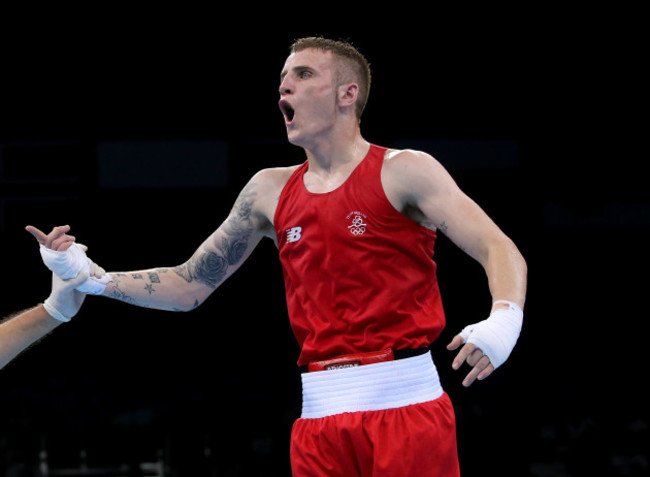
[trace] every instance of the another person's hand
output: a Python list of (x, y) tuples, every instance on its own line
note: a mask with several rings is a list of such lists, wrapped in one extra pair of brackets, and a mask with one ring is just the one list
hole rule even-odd
[(86, 294), (76, 290), (77, 287), (83, 283), (88, 277), (88, 273), (82, 272), (74, 278), (66, 280), (59, 278), (56, 274), (52, 273), (52, 288), (50, 296), (44, 301), (44, 307), (52, 317), (65, 322), (70, 321), (70, 319), (78, 313), (85, 299)]

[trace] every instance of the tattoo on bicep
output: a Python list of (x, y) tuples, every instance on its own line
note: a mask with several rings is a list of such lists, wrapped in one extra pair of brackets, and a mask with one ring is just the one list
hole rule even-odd
[(431, 222), (427, 221), (421, 221), (420, 224), (421, 225), (426, 228), (431, 230), (435, 231), (436, 229), (435, 225)]
[(224, 238), (219, 246), (219, 248), (228, 264), (229, 265), (233, 265), (239, 262), (244, 255), (248, 244), (247, 238)]
[(248, 241), (253, 231), (253, 225), (251, 217), (254, 202), (257, 195), (255, 191), (256, 183), (250, 183), (242, 191), (239, 196), (234, 205), (230, 215), (224, 226), (225, 237), (221, 238), (221, 243), (215, 243), (215, 245), (222, 253), (229, 265), (233, 265), (239, 262), (243, 257), (248, 246)]
[(149, 279), (151, 283), (160, 283), (160, 279), (158, 273), (156, 272), (149, 272), (148, 275)]
[(227, 266), (227, 262), (225, 258), (213, 252), (209, 251), (193, 256), (189, 261), (182, 265), (175, 267), (173, 271), (187, 282), (190, 283), (195, 280), (211, 287), (215, 288), (224, 277), (226, 273)]
[(241, 261), (248, 247), (248, 241), (253, 231), (253, 224), (251, 218), (254, 202), (257, 195), (255, 191), (256, 183), (250, 183), (243, 189), (235, 203), (231, 212), (222, 229), (223, 233), (215, 241), (214, 246), (220, 252), (208, 251), (195, 254), (188, 262), (173, 269), (175, 273), (189, 283), (195, 280), (214, 288), (226, 277), (228, 267), (236, 264)]
[(222, 281), (226, 274), (227, 264), (225, 258), (213, 252), (205, 252), (192, 262), (193, 268), (192, 272), (194, 277), (200, 282), (214, 288)]

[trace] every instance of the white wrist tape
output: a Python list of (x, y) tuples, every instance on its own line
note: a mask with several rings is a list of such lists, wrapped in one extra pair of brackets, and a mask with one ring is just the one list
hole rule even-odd
[[(59, 277), (65, 280), (76, 277), (80, 272), (84, 271), (90, 275), (90, 270), (91, 262), (83, 250), (78, 244), (74, 243), (65, 251), (61, 252), (50, 249), (41, 244), (40, 251), (43, 261), (48, 268)], [(100, 278), (91, 276), (76, 289), (82, 292), (97, 295), (103, 293), (107, 283), (112, 280), (109, 274), (105, 274)]]
[(505, 362), (512, 351), (520, 334), (523, 322), (523, 310), (515, 303), (504, 300), (498, 300), (493, 303), (506, 303), (509, 305), (508, 309), (499, 308), (493, 311), (487, 319), (472, 325), (467, 326), (461, 331), (460, 335), (465, 343), (471, 343), (482, 350), (485, 355), (487, 355), (495, 369)]
[(51, 303), (51, 299), (49, 298), (44, 301), (43, 305), (46, 311), (54, 318), (60, 321), (64, 322), (68, 322), (72, 319), (64, 315)]

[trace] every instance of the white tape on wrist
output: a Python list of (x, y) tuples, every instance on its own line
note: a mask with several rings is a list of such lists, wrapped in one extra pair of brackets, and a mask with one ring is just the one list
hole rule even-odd
[(44, 301), (43, 305), (46, 311), (54, 318), (60, 321), (64, 322), (68, 322), (72, 319), (64, 315), (55, 307), (51, 303), (50, 297)]
[(460, 335), (465, 343), (472, 343), (486, 355), (495, 369), (506, 361), (513, 349), (520, 334), (523, 322), (523, 311), (516, 303), (504, 300), (498, 300), (493, 303), (508, 303), (508, 309), (500, 308), (493, 311), (487, 319), (466, 327), (461, 331)]
[(39, 245), (41, 256), (46, 266), (59, 277), (65, 280), (76, 277), (82, 271), (89, 266), (89, 260), (83, 250), (75, 242), (65, 251), (60, 252), (48, 248), (41, 244)]
[[(59, 252), (48, 248), (41, 244), (40, 249), (41, 256), (46, 266), (54, 273), (61, 278), (65, 280), (76, 277), (80, 272), (84, 271), (90, 275), (90, 267), (91, 261), (86, 255), (84, 250), (78, 244), (74, 243), (65, 251)], [(107, 283), (113, 280), (109, 274), (105, 274), (99, 278), (91, 276), (75, 289), (85, 293), (97, 295), (103, 293)]]

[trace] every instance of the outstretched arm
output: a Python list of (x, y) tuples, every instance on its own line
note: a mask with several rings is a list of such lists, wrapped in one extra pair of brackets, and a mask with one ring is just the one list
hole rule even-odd
[(187, 311), (195, 308), (200, 304), (244, 262), (265, 234), (268, 227), (266, 217), (259, 212), (260, 186), (256, 175), (240, 193), (227, 218), (217, 230), (203, 242), (189, 260), (177, 266), (169, 267), (161, 267), (137, 271), (110, 273), (113, 281), (108, 284), (103, 294), (109, 297), (139, 306), (176, 311)]

